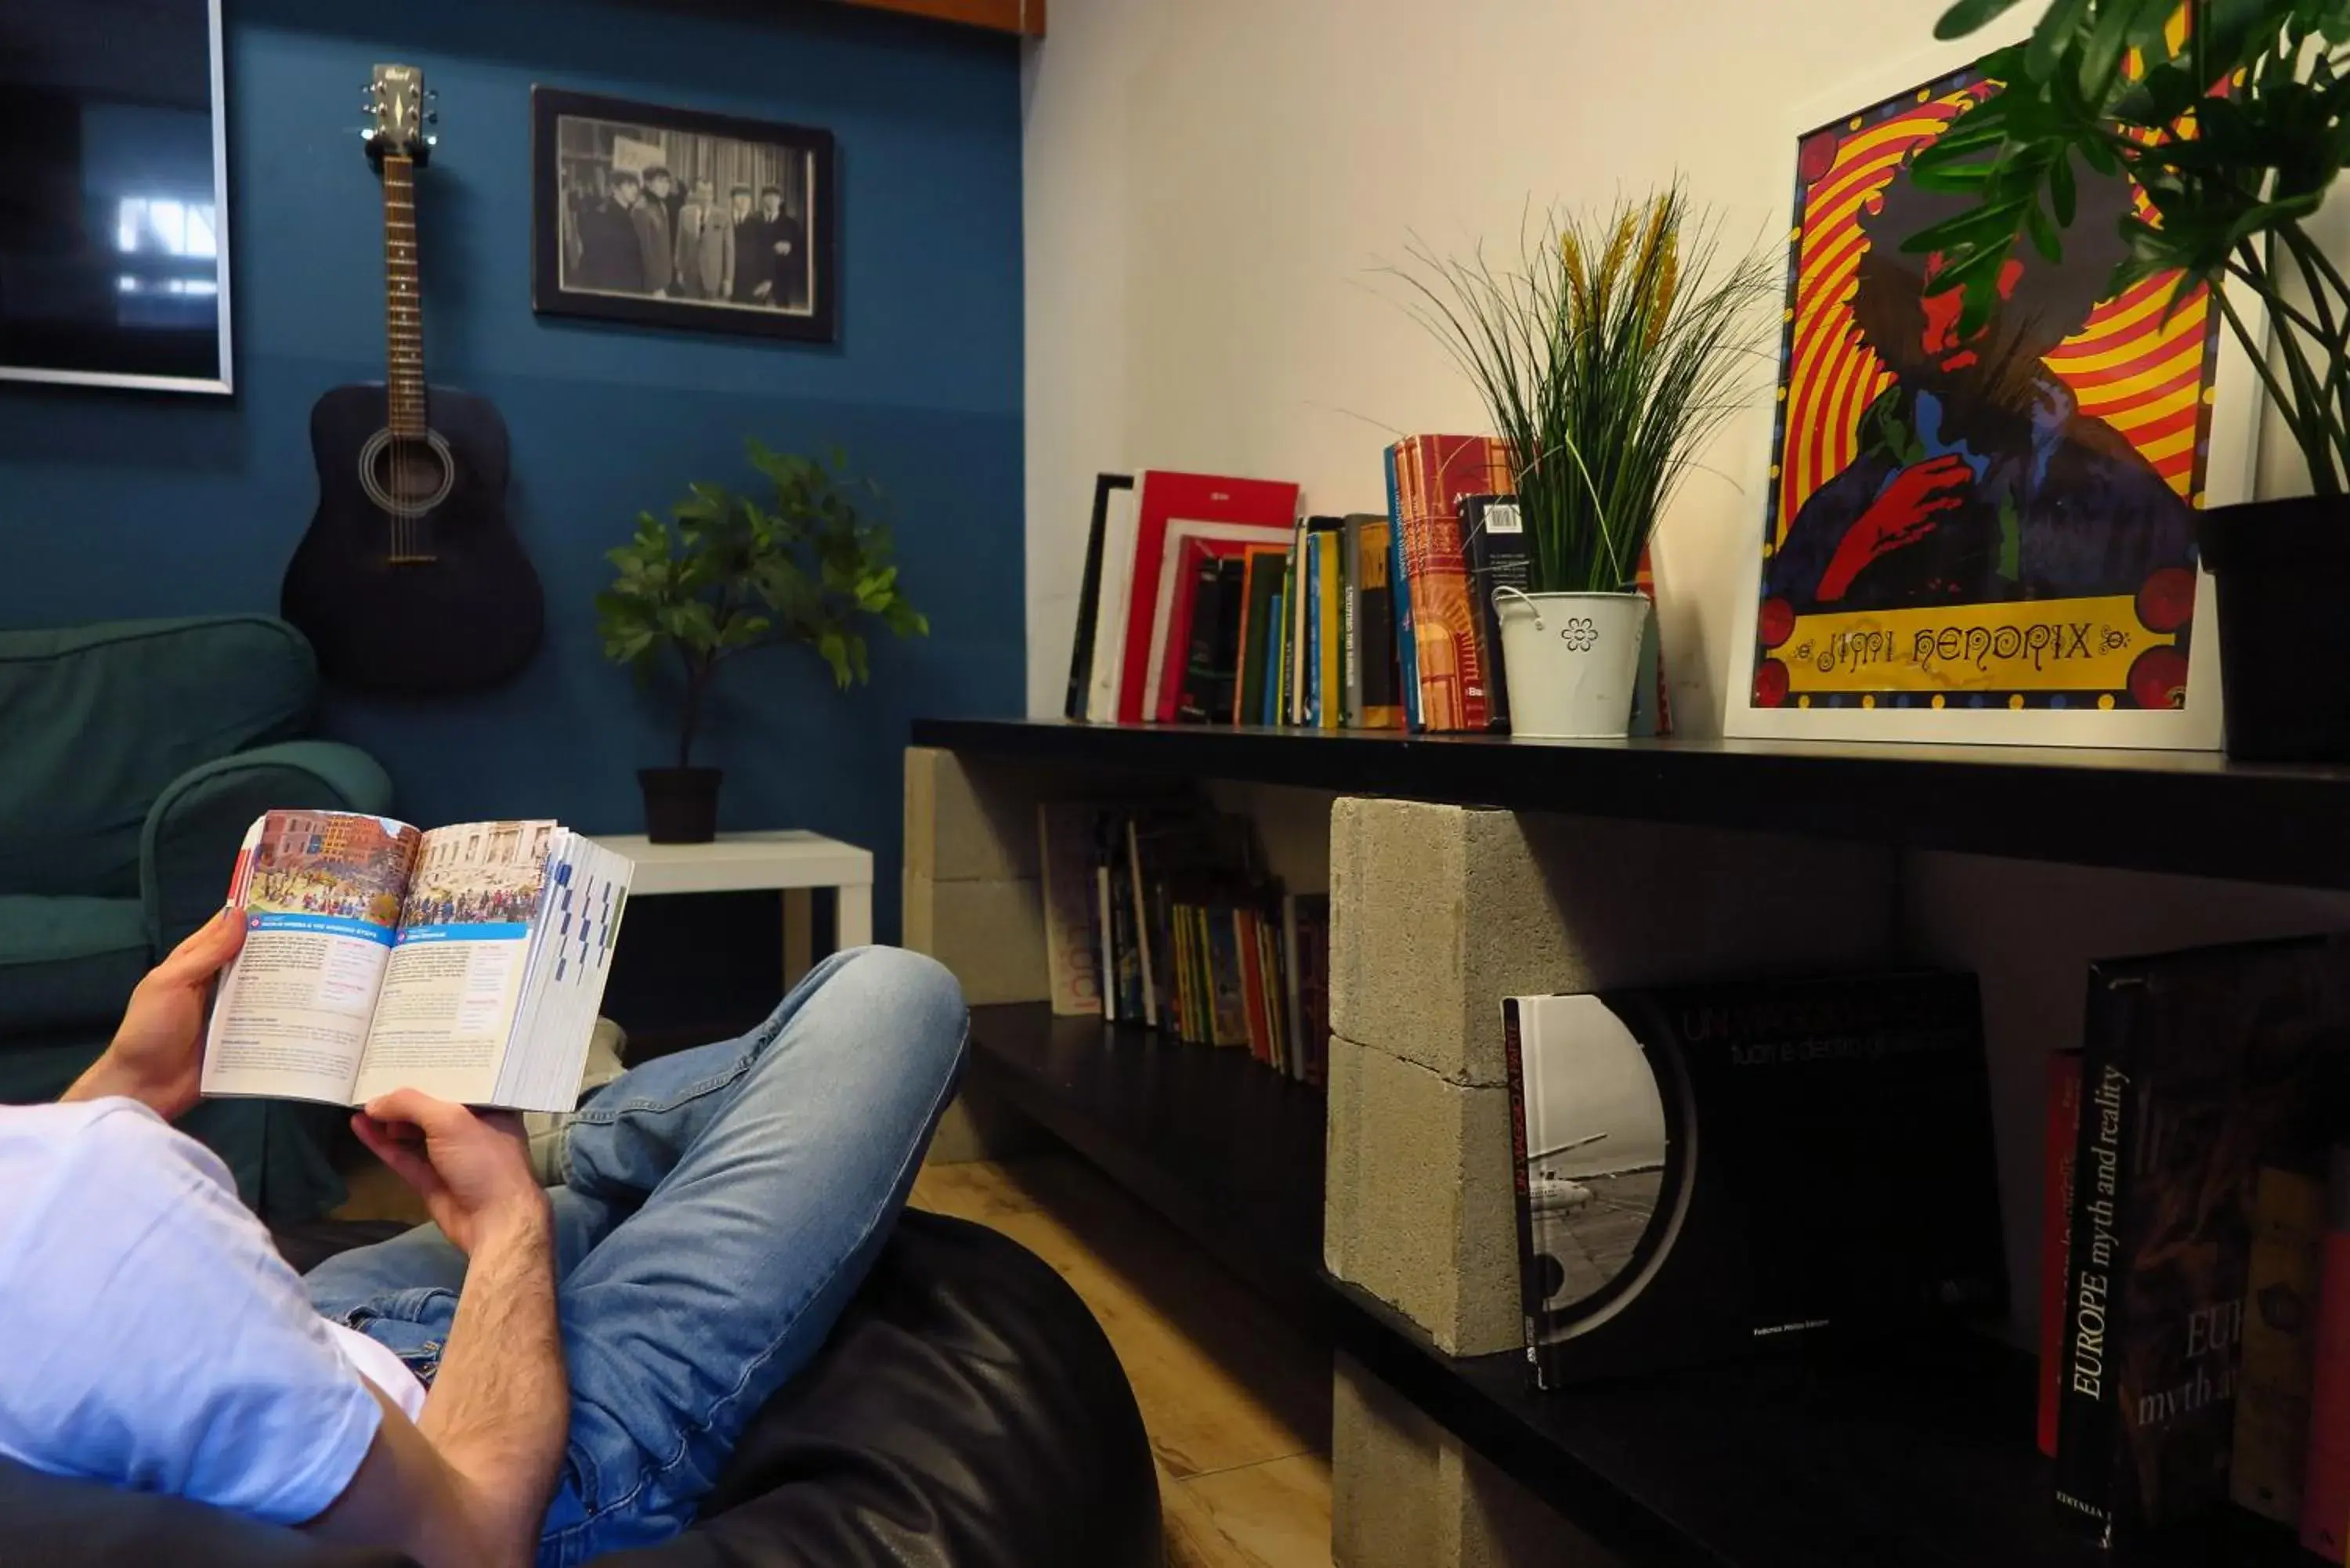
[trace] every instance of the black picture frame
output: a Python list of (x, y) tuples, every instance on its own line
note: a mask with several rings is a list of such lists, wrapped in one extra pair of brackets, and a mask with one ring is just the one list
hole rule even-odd
[[(535, 313), (827, 343), (837, 341), (838, 308), (837, 147), (829, 130), (533, 86), (533, 306)], [(665, 249), (667, 277), (658, 290), (646, 282)], [(746, 186), (753, 194), (746, 217), (736, 196)], [(667, 195), (652, 194), (661, 174), (670, 177)], [(712, 236), (712, 210), (722, 216), (723, 234)]]

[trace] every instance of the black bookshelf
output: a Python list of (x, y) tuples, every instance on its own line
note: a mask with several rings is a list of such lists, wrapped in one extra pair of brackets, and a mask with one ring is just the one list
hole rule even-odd
[(927, 720), (913, 722), (913, 743), (966, 753), (1141, 773), (1252, 781), (1371, 795), (1787, 833), (1920, 848), (2290, 885), (2350, 888), (2350, 768), (2238, 765), (2215, 753), (1721, 740), (1561, 742), (1484, 736), (1211, 726), (1095, 725), (1057, 721)]
[[(1521, 1354), (1451, 1358), (1377, 1300), (1326, 1276), (1334, 1342), (1486, 1458), (1638, 1568), (2106, 1568), (2116, 1561), (2055, 1516), (2050, 1466), (2033, 1446), (2035, 1358), (1995, 1342), (1947, 1328), (1868, 1343), (1826, 1344), (1706, 1367), (1615, 1379), (1543, 1395), (1532, 1389)], [(2282, 1568), (2312, 1561), (2288, 1531), (2227, 1510), (2209, 1525), (2126, 1553), (2131, 1568)]]
[(1237, 1274), (1261, 1295), (1305, 1322), (1318, 1322), (1327, 1303), (1319, 1282), (1322, 1259), (1326, 1103), (1321, 1091), (1283, 1077), (1241, 1051), (1180, 1043), (1140, 1027), (1106, 1024), (1096, 1019), (1055, 1017), (1044, 1002), (980, 1006), (972, 1012), (970, 1075), (1091, 1161)]

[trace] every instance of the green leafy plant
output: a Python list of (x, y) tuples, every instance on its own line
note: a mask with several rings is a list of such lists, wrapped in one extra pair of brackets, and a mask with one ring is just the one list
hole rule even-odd
[[(2350, 0), (2188, 0), (2184, 41), (2171, 30), (2180, 0), (2052, 0), (2028, 40), (1987, 55), (1981, 68), (2002, 89), (1963, 115), (1914, 161), (1912, 178), (1923, 188), (1980, 198), (1969, 210), (1918, 233), (1903, 248), (1940, 256), (1935, 292), (1964, 289), (1961, 330), (1978, 329), (1999, 306), (1998, 278), (2020, 242), (2056, 262), (2076, 212), (2076, 163), (2106, 177), (2126, 171), (2145, 192), (2153, 216), (2120, 220), (2128, 253), (2113, 277), (2111, 293), (2176, 268), (2172, 309), (2206, 284), (2293, 435), (2319, 494), (2342, 494), (2350, 478), (2350, 283), (2305, 229), (2350, 152)], [(1960, 0), (1938, 22), (1937, 37), (1963, 37), (2008, 10), (2019, 0)], [(2275, 325), (2281, 376), (2225, 286), (2230, 282), (2262, 299)]]
[(1405, 267), (1388, 269), (1415, 291), (1407, 307), (1440, 340), (1477, 387), (1497, 435), (1511, 450), (1523, 524), (1528, 533), (1531, 586), (1537, 592), (1617, 592), (1630, 588), (1655, 522), (1721, 422), (1747, 400), (1757, 305), (1770, 297), (1779, 280), (1760, 253), (1724, 264), (1718, 253), (1715, 221), (1694, 213), (1678, 183), (1637, 202), (1620, 202), (1603, 218), (1555, 212), (1521, 231), (1522, 269), (1495, 268), (1480, 247), (1466, 260), (1442, 258), (1416, 244)]
[(880, 498), (878, 485), (848, 479), (839, 452), (824, 461), (775, 452), (754, 439), (747, 443), (750, 462), (773, 488), (771, 503), (698, 482), (664, 520), (642, 512), (630, 542), (606, 553), (619, 576), (595, 601), (605, 656), (648, 677), (671, 659), (683, 678), (683, 698), (677, 766), (690, 766), (692, 743), (712, 680), (721, 664), (747, 650), (782, 642), (813, 646), (842, 690), (869, 679), (866, 625), (875, 621), (899, 636), (928, 634), (928, 622), (899, 589), (889, 530), (859, 513)]

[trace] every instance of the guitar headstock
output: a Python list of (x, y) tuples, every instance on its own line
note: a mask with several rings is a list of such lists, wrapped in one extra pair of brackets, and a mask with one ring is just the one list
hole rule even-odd
[(424, 88), (421, 68), (400, 64), (377, 64), (372, 67), (366, 105), (373, 123), (361, 132), (370, 161), (378, 164), (387, 156), (407, 157), (420, 166), (427, 162), (438, 139), (424, 128), (437, 121), (437, 114), (425, 106), (434, 95)]

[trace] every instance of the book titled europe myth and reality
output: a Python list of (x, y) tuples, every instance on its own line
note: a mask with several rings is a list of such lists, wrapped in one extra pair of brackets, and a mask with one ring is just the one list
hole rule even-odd
[(354, 813), (282, 810), (266, 813), (249, 828), (233, 872), (230, 902), (244, 912), (246, 941), (220, 983), (207, 1034), (202, 1087), (206, 1096), (291, 1098), (355, 1106), (402, 1086), (459, 1103), (520, 1110), (559, 1111), (573, 1108), (633, 872), (630, 861), (547, 819), (471, 823), (425, 831), (386, 818)]
[(1970, 975), (1916, 973), (1511, 998), (1503, 1002), (1528, 1362), (1543, 1388), (1632, 1370), (1711, 1358), (1842, 1329), (1877, 1330), (1903, 1316), (1995, 1312), (2007, 1301), (1976, 983)]
[[(2058, 1512), (2116, 1546), (2214, 1510), (2230, 1498), (2246, 1314), (2263, 1226), (2261, 1193), (2265, 1170), (2317, 1177), (2350, 1069), (2350, 940), (2317, 939), (2207, 949), (2093, 965), (2086, 1009), (2055, 1477)], [(2260, 1511), (2281, 1512), (2272, 1434), (2254, 1433), (2246, 1480), (2271, 1474)], [(2271, 1304), (2284, 1271), (2272, 1262), (2262, 1270)], [(2262, 1384), (2276, 1386), (2263, 1355)], [(2343, 1554), (2337, 1534), (2327, 1560)]]

